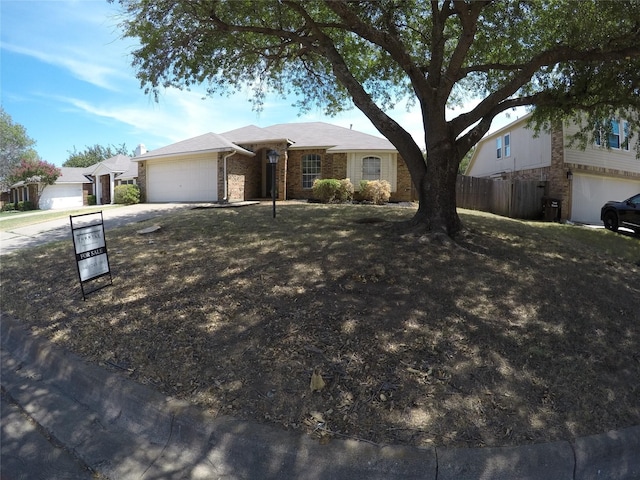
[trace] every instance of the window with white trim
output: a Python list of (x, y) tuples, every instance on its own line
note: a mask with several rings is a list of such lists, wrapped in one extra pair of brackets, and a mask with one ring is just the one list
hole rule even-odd
[(504, 135), (504, 157), (509, 157), (511, 152), (510, 149), (510, 133), (508, 133)]
[(311, 189), (313, 185), (315, 179), (321, 178), (321, 156), (317, 154), (308, 154), (302, 156), (302, 188), (307, 189)]
[(497, 137), (496, 140), (496, 158), (498, 159), (502, 158), (502, 137)]
[(362, 180), (370, 181), (381, 180), (381, 161), (380, 157), (374, 156), (370, 156), (362, 158)]

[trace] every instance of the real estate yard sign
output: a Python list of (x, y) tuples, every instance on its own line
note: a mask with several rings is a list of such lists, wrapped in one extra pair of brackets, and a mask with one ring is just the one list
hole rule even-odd
[[(86, 300), (86, 295), (102, 288), (112, 283), (104, 230), (102, 211), (98, 212), (74, 216), (70, 216), (70, 221), (74, 246), (77, 268), (84, 300)], [(108, 277), (108, 283), (104, 281), (90, 291), (85, 291), (85, 284), (91, 282), (95, 284), (97, 279)]]

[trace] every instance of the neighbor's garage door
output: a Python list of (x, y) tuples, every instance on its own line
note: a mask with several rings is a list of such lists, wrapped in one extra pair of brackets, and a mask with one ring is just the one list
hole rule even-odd
[(640, 192), (640, 182), (633, 180), (616, 179), (580, 174), (574, 174), (573, 179), (572, 210), (571, 220), (577, 222), (595, 224), (601, 224), (600, 215), (600, 211), (603, 204), (610, 200), (615, 200), (620, 201)]
[(147, 166), (147, 202), (209, 202), (218, 200), (217, 185), (217, 160), (208, 158), (202, 159), (190, 159), (149, 162)]
[(83, 197), (82, 184), (55, 184), (46, 186), (43, 191), (39, 201), (39, 207), (44, 210), (51, 209), (59, 209), (80, 207), (83, 206)]

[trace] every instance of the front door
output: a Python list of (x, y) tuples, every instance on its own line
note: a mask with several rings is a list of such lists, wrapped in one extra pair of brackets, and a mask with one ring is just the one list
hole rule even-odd
[(100, 178), (100, 204), (110, 204), (111, 202), (110, 189), (110, 175), (101, 175)]

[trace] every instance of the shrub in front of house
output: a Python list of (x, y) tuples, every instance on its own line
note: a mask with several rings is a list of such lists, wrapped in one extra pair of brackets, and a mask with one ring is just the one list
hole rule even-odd
[(341, 202), (349, 202), (353, 200), (354, 192), (354, 186), (349, 179), (348, 178), (340, 180), (339, 198)]
[(389, 201), (391, 194), (391, 186), (389, 182), (385, 180), (367, 181), (363, 179), (360, 183), (359, 195), (363, 201), (373, 203), (377, 205), (381, 205), (386, 203)]
[(117, 204), (122, 204), (129, 205), (136, 204), (140, 202), (140, 191), (138, 185), (127, 184), (125, 185), (120, 185), (115, 187), (114, 192), (114, 202)]
[(354, 188), (349, 179), (344, 179), (340, 180), (336, 179), (315, 179), (313, 186), (313, 194), (316, 199), (324, 203), (338, 203), (351, 201), (353, 197)]
[(96, 195), (87, 195), (87, 204), (90, 206), (96, 205), (97, 204), (97, 200)]
[(33, 202), (29, 201), (21, 201), (23, 202), (18, 202), (15, 206), (17, 211), (27, 211), (36, 210), (36, 208)]

